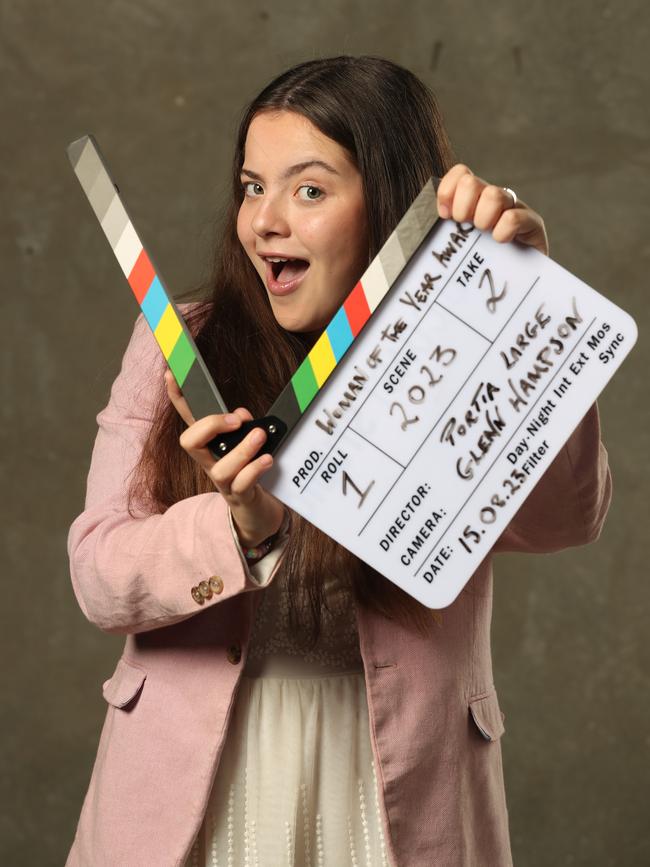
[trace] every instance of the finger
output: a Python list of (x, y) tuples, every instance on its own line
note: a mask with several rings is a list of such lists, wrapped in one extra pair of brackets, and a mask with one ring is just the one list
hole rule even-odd
[(548, 254), (548, 241), (543, 220), (537, 213), (528, 208), (512, 208), (504, 211), (494, 227), (492, 234), (495, 240), (502, 243), (514, 240), (526, 245), (534, 247), (544, 254)]
[(455, 192), (460, 179), (466, 175), (474, 175), (466, 165), (460, 163), (455, 165), (444, 175), (439, 184), (437, 192), (437, 206), (440, 217), (447, 220), (451, 215), (451, 210)]
[(206, 473), (222, 494), (229, 494), (229, 478), (222, 479), (216, 469), (218, 462), (208, 445), (219, 434), (236, 430), (241, 426), (241, 420), (235, 413), (231, 414), (207, 416), (191, 425), (180, 435), (179, 442), (181, 446), (187, 453)]
[(473, 175), (469, 174), (464, 174), (459, 180), (455, 191), (451, 209), (451, 214), (454, 220), (458, 222), (473, 222), (476, 205), (485, 187), (485, 182)]
[(206, 447), (209, 442), (221, 433), (233, 431), (241, 426), (241, 419), (235, 414), (220, 414), (206, 416), (191, 424), (181, 435), (179, 439), (181, 447), (194, 457), (203, 450), (209, 453)]
[(264, 454), (247, 464), (234, 478), (231, 483), (230, 489), (231, 495), (244, 502), (252, 495), (255, 487), (263, 475), (270, 469), (273, 464), (273, 457), (269, 454)]
[(514, 209), (508, 209), (502, 213), (494, 226), (492, 234), (494, 240), (499, 242), (504, 243), (514, 240), (521, 230), (522, 226), (523, 216), (522, 212), (518, 212)]
[(504, 189), (495, 185), (486, 185), (483, 189), (477, 203), (473, 221), (476, 228), (484, 231), (495, 227), (502, 214), (507, 210), (513, 209), (513, 199)]
[(260, 428), (254, 428), (234, 449), (214, 464), (210, 473), (212, 479), (222, 493), (230, 494), (233, 480), (256, 456), (267, 437), (265, 431)]
[(183, 396), (179, 386), (170, 370), (166, 370), (164, 376), (168, 397), (183, 420), (188, 425), (193, 424), (195, 420), (188, 405), (186, 400)]
[(253, 417), (249, 410), (243, 407), (239, 407), (232, 411), (232, 412), (240, 416), (243, 421), (253, 420)]

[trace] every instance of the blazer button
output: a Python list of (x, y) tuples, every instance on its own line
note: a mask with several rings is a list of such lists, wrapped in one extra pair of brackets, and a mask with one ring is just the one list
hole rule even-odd
[(228, 661), (233, 664), (237, 664), (240, 662), (242, 653), (241, 646), (238, 642), (231, 644), (228, 650), (227, 655)]
[(211, 589), (214, 593), (219, 594), (223, 591), (224, 585), (222, 579), (216, 575), (209, 578), (209, 585)]
[(197, 604), (202, 605), (204, 604), (204, 599), (198, 587), (196, 586), (191, 588), (191, 593), (192, 597)]
[(198, 589), (202, 597), (209, 600), (212, 596), (212, 591), (208, 582), (204, 580), (198, 584)]

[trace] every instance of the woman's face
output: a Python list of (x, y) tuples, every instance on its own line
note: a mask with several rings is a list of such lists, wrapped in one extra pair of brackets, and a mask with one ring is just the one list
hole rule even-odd
[[(323, 329), (368, 266), (368, 235), (361, 177), (344, 148), (323, 134), (306, 118), (293, 112), (282, 110), (256, 114), (249, 127), (241, 178), (244, 194), (237, 221), (238, 238), (264, 283), (274, 315), (281, 326), (289, 331), (308, 332)], [(285, 264), (269, 262), (269, 257), (293, 260)]]

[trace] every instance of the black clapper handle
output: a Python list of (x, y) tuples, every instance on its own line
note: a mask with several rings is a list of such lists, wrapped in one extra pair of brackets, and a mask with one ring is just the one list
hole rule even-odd
[(258, 451), (257, 456), (267, 453), (272, 454), (278, 447), (287, 432), (287, 424), (273, 415), (260, 419), (243, 422), (240, 427), (233, 431), (220, 434), (207, 444), (213, 456), (218, 460), (224, 457), (238, 445), (253, 428), (261, 428), (267, 433), (267, 439)]

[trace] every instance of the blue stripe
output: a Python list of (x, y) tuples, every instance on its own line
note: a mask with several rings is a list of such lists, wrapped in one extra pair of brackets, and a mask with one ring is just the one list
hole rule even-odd
[(157, 276), (155, 276), (141, 304), (142, 311), (151, 329), (155, 330), (161, 318), (168, 303), (166, 294)]
[(331, 321), (326, 330), (332, 349), (335, 359), (338, 362), (353, 341), (353, 337), (346, 313), (342, 306)]

